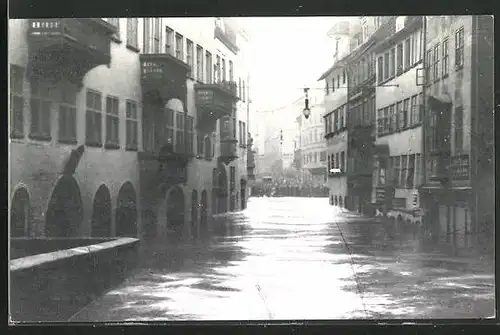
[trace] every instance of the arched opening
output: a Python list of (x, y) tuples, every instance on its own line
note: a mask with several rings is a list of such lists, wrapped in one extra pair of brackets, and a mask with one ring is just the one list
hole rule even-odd
[(198, 201), (198, 195), (197, 190), (193, 190), (192, 192), (191, 203), (191, 234), (195, 239), (198, 235), (198, 210), (199, 206)]
[(334, 205), (337, 206), (338, 204), (338, 200), (337, 195), (335, 195), (334, 200)]
[(166, 209), (167, 229), (169, 237), (174, 239), (171, 241), (177, 240), (182, 237), (183, 229), (184, 231), (185, 215), (185, 206), (184, 193), (180, 187), (176, 186), (168, 193), (167, 200), (167, 211)]
[(137, 217), (136, 194), (135, 190), (133, 186), (130, 182), (127, 182), (121, 186), (118, 196), (116, 214), (116, 235), (122, 237), (126, 236), (131, 237), (137, 237)]
[(29, 228), (30, 211), (29, 194), (25, 188), (18, 188), (14, 194), (11, 204), (11, 208), (10, 237), (19, 237), (26, 236), (29, 234), (30, 226)]
[(200, 229), (202, 233), (206, 232), (208, 227), (207, 223), (208, 219), (208, 205), (207, 194), (206, 190), (203, 190), (201, 194), (200, 209)]
[(247, 193), (247, 187), (246, 189), (247, 184), (246, 180), (242, 179), (241, 178), (240, 182), (241, 204), (241, 208), (243, 211), (246, 207), (247, 201), (246, 197)]
[(46, 226), (45, 228), (46, 236), (51, 237), (77, 237), (79, 232), (78, 232), (83, 216), (82, 202), (79, 188), (75, 179), (70, 176), (63, 176), (57, 183), (52, 193), (49, 203), (46, 216)]
[(92, 219), (92, 226), (91, 237), (111, 237), (111, 225), (112, 207), (111, 198), (109, 190), (105, 185), (101, 185), (98, 189), (94, 198), (93, 206)]

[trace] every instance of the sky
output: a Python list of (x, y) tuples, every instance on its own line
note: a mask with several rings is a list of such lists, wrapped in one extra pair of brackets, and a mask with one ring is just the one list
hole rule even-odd
[(283, 107), (303, 96), (303, 87), (314, 87), (323, 90), (323, 83), (316, 80), (333, 64), (332, 46), (334, 42), (327, 37), (328, 31), (336, 21), (336, 17), (259, 17), (257, 18), (243, 18), (239, 19), (249, 34), (251, 39), (250, 51), (251, 99), (256, 110), (266, 110)]

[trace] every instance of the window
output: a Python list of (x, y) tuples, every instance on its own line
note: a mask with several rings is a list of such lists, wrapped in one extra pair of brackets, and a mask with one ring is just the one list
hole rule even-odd
[(341, 106), (339, 109), (339, 128), (342, 129), (344, 128), (345, 124), (344, 120), (345, 106)]
[(332, 78), (332, 94), (335, 90), (335, 78)]
[(464, 62), (464, 29), (462, 26), (455, 34), (455, 67), (457, 70), (463, 68)]
[(330, 83), (326, 82), (325, 90), (325, 94), (329, 94), (329, 84)]
[(416, 154), (415, 157), (415, 186), (417, 187), (421, 185), (423, 181), (422, 173), (423, 167), (423, 163), (421, 159), (421, 154)]
[(406, 155), (402, 155), (401, 158), (401, 173), (400, 184), (401, 188), (405, 188), (407, 187), (406, 183), (408, 174), (408, 169), (407, 165), (408, 161), (408, 156)]
[(242, 137), (243, 133), (242, 126), (242, 121), (238, 121), (238, 127), (239, 139), (240, 147), (243, 143)]
[(222, 74), (222, 80), (225, 81), (226, 81), (226, 61), (223, 57), (221, 61), (222, 62), (222, 66), (221, 70)]
[(194, 154), (194, 118), (195, 117), (187, 115), (189, 116), (186, 116), (186, 127), (187, 131), (186, 144), (186, 153), (190, 155)]
[(202, 47), (198, 45), (196, 49), (196, 53), (197, 69), (197, 78), (199, 81), (203, 81), (203, 49)]
[(339, 163), (339, 153), (336, 153), (335, 156), (335, 168), (336, 168), (338, 169), (340, 164)]
[(126, 150), (138, 150), (138, 125), (137, 104), (135, 101), (127, 100), (126, 103)]
[(174, 144), (174, 135), (175, 131), (174, 122), (174, 111), (170, 109), (166, 108), (168, 109), (165, 109), (165, 138), (166, 142), (173, 146)]
[(405, 129), (406, 125), (406, 111), (403, 110), (403, 105), (402, 101), (401, 101), (396, 104), (396, 111), (397, 119), (398, 123), (396, 129), (401, 130)]
[(152, 27), (152, 23), (153, 23), (151, 18), (144, 18), (143, 23), (143, 52), (146, 53), (151, 53), (152, 39), (153, 31)]
[(426, 53), (425, 64), (424, 71), (425, 69), (425, 82), (427, 85), (431, 83), (432, 78), (430, 68), (431, 70), (431, 64), (433, 63), (432, 56), (432, 50), (428, 50)]
[(343, 78), (342, 81), (344, 85), (346, 82), (346, 72), (344, 68), (342, 75)]
[(130, 46), (137, 49), (138, 47), (138, 37), (137, 30), (138, 22), (137, 18), (127, 18), (127, 46)]
[(184, 130), (185, 113), (183, 112), (176, 112), (175, 115), (175, 152), (180, 153), (184, 153), (185, 151), (185, 128)]
[(401, 165), (401, 156), (395, 156), (397, 157), (393, 157), (393, 167), (392, 182), (394, 186), (399, 186)]
[(234, 191), (235, 187), (236, 172), (236, 168), (233, 166), (231, 166), (230, 169), (230, 190), (233, 191)]
[(413, 154), (414, 155), (410, 155), (409, 158), (406, 183), (407, 188), (414, 188), (414, 184), (415, 164), (415, 155)]
[(175, 36), (175, 55), (178, 59), (183, 61), (184, 60), (184, 56), (183, 51), (184, 51), (183, 40), (183, 36), (177, 33)]
[(167, 27), (166, 28), (166, 37), (165, 52), (171, 55), (175, 55), (174, 38), (174, 32), (171, 28)]
[(211, 83), (213, 83), (212, 64), (212, 56), (210, 52), (206, 51), (206, 56), (205, 54), (206, 60), (206, 82), (210, 84)]
[(378, 170), (378, 185), (385, 185), (386, 181), (386, 176), (387, 160), (385, 159), (379, 159)]
[(246, 100), (246, 89), (245, 80), (243, 80), (242, 83), (242, 101), (245, 102)]
[(454, 124), (454, 135), (455, 139), (454, 141), (455, 153), (461, 153), (463, 148), (463, 108), (464, 107), (460, 106), (456, 108), (455, 107)]
[(444, 77), (448, 76), (449, 68), (448, 70), (449, 65), (448, 64), (449, 58), (449, 54), (448, 47), (449, 41), (447, 38), (443, 40), (442, 47), (442, 76)]
[(405, 58), (404, 56), (405, 62), (404, 66), (406, 70), (407, 69), (411, 66), (411, 55), (410, 51), (411, 47), (411, 43), (410, 39), (406, 39), (405, 42), (404, 48), (404, 52)]
[(389, 76), (389, 54), (387, 51), (384, 56), (384, 77), (383, 75), (384, 80), (388, 78)]
[(341, 87), (340, 86), (340, 76), (341, 75), (337, 74), (337, 88)]
[(161, 51), (160, 42), (161, 44), (161, 25), (160, 18), (154, 18), (154, 27), (153, 44), (153, 48), (152, 52), (155, 53), (160, 53)]
[(204, 153), (204, 135), (202, 132), (198, 131), (197, 132), (197, 151), (198, 157), (203, 157)]
[(395, 131), (397, 127), (397, 115), (395, 109), (395, 104), (391, 104), (393, 105), (389, 106), (390, 124), (388, 131), (391, 132)]
[(187, 74), (191, 76), (193, 75), (194, 60), (194, 57), (193, 42), (187, 39), (186, 41), (187, 55), (187, 63), (190, 67), (190, 74)]
[(24, 119), (23, 112), (24, 102), (23, 93), (24, 73), (24, 69), (16, 65), (10, 65), (10, 125), (11, 129), (10, 131), (11, 137), (24, 137)]
[(216, 83), (220, 82), (221, 78), (221, 59), (219, 55), (217, 55), (216, 58), (216, 63), (214, 67), (215, 81)]
[(395, 73), (395, 48), (392, 48), (390, 52), (389, 67), (389, 77), (394, 77)]
[(343, 150), (340, 155), (340, 168), (341, 172), (345, 172), (345, 153)]
[(73, 144), (77, 142), (76, 125), (76, 101), (77, 89), (72, 85), (63, 85), (61, 92), (61, 99), (59, 105), (59, 134), (58, 138), (59, 142), (64, 143), (68, 143)]
[(51, 87), (40, 79), (32, 79), (31, 84), (31, 126), (30, 137), (35, 139), (44, 140), (51, 140), (51, 110), (52, 106), (51, 95)]
[(433, 59), (433, 77), (434, 81), (435, 81), (439, 80), (441, 76), (439, 74), (439, 47), (440, 47), (439, 43), (435, 45), (433, 51), (434, 52)]
[(110, 147), (119, 148), (119, 99), (115, 97), (109, 96), (106, 99), (106, 146)]
[(339, 127), (338, 110), (335, 110), (334, 113), (334, 131), (336, 131), (340, 128)]
[(86, 100), (86, 144), (90, 146), (102, 146), (102, 125), (101, 121), (102, 115), (102, 98), (101, 93), (87, 89)]
[(403, 107), (402, 107), (404, 112), (405, 122), (405, 126), (408, 126), (409, 123), (411, 124), (411, 119), (408, 123), (408, 118), (411, 118), (411, 116), (409, 115), (411, 111), (410, 108), (410, 99), (408, 98), (403, 101)]
[(246, 123), (244, 122), (242, 123), (243, 135), (243, 143), (245, 147), (247, 143), (247, 138)]
[(320, 161), (322, 162), (326, 161), (326, 153), (327, 152), (323, 151), (321, 152), (320, 153)]
[(229, 81), (234, 81), (234, 72), (233, 63), (230, 59), (229, 61)]
[(204, 143), (205, 149), (204, 147), (205, 155), (205, 159), (211, 160), (213, 156), (213, 153), (211, 140), (210, 136), (206, 136), (204, 139)]
[(411, 108), (410, 125), (416, 125), (420, 123), (420, 111), (417, 104), (417, 95), (415, 95), (411, 97)]
[(314, 155), (313, 158), (314, 156), (313, 161), (315, 163), (317, 163), (317, 152), (314, 152)]
[(377, 71), (378, 81), (380, 84), (383, 80), (383, 58), (384, 57), (380, 56), (377, 61), (378, 63), (378, 67)]
[(402, 73), (403, 71), (403, 45), (401, 42), (397, 47), (397, 73), (398, 75)]
[(411, 63), (413, 66), (416, 62), (416, 40), (415, 35), (412, 35), (410, 38), (410, 45), (411, 43), (410, 50)]
[(331, 158), (329, 154), (327, 157), (327, 158), (328, 163), (327, 161), (328, 174), (332, 168), (331, 163)]

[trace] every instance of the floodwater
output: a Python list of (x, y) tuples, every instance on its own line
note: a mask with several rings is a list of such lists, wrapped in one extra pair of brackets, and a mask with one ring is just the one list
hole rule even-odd
[(123, 285), (109, 292), (73, 316), (69, 321), (157, 321), (180, 320), (271, 320), (324, 319), (481, 318), (494, 316), (494, 263), (491, 248), (479, 248), (472, 242), (462, 249), (451, 248), (443, 243), (430, 243), (422, 239), (418, 232), (402, 230), (388, 224), (362, 218), (330, 205), (327, 198), (251, 198), (245, 211), (214, 217), (213, 227), (218, 227), (212, 237), (174, 244), (152, 243), (145, 247), (143, 264)]

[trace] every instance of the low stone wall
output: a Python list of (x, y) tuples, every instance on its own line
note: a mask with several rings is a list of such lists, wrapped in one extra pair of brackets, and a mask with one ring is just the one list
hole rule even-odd
[(10, 318), (12, 322), (61, 321), (66, 321), (76, 312), (94, 299), (123, 281), (131, 272), (137, 264), (139, 240), (134, 238), (119, 238), (110, 241), (63, 250), (14, 259), (10, 261)]

